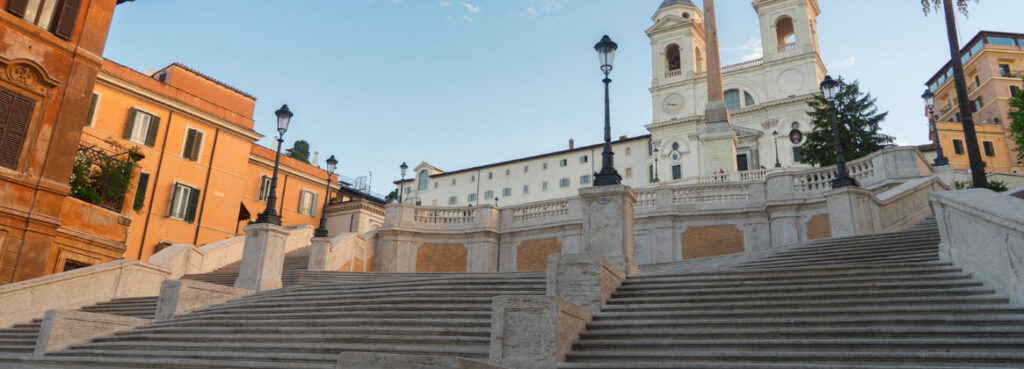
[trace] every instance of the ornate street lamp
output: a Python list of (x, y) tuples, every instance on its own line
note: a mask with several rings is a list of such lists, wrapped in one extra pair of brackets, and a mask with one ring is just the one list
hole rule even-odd
[(321, 217), (319, 226), (315, 231), (315, 237), (329, 237), (329, 232), (326, 226), (326, 218), (327, 206), (330, 201), (330, 187), (331, 179), (338, 163), (338, 162), (333, 154), (326, 161), (326, 171), (328, 172), (324, 203), (323, 204), (323, 209), (321, 213)]
[(934, 144), (937, 155), (933, 163), (934, 166), (943, 166), (949, 164), (948, 158), (945, 157), (941, 146), (937, 129), (937, 118), (934, 113), (934, 93), (931, 92), (930, 89), (926, 89), (922, 97), (926, 105), (928, 114), (929, 121), (934, 137)]
[(618, 47), (606, 34), (600, 42), (595, 45), (595, 49), (598, 53), (602, 71), (605, 75), (604, 81), (605, 89), (605, 107), (604, 146), (602, 154), (602, 167), (599, 173), (595, 173), (594, 186), (604, 186), (617, 185), (621, 184), (621, 177), (614, 168), (613, 161), (614, 154), (611, 147), (610, 111), (609, 88), (611, 81), (609, 75), (613, 67), (615, 53)]
[(401, 204), (402, 202), (402, 194), (404, 190), (404, 179), (407, 172), (408, 166), (404, 161), (400, 166), (400, 170), (402, 181), (401, 179), (400, 186), (398, 196), (398, 203)]
[(654, 175), (653, 182), (655, 183), (660, 182), (659, 175), (658, 176), (659, 169), (658, 165), (659, 157), (659, 149), (654, 147), (653, 151), (655, 164), (654, 165)]
[(276, 193), (281, 147), (283, 144), (283, 136), (287, 130), (293, 114), (285, 103), (280, 109), (274, 112), (277, 117), (278, 142), (273, 174), (270, 189), (270, 193), (267, 199), (267, 206), (263, 212), (258, 215), (255, 223), (266, 223), (281, 226), (281, 216), (277, 214), (276, 207), (277, 197)]
[(775, 146), (775, 153), (776, 159), (775, 168), (779, 168), (782, 167), (779, 157), (778, 138), (778, 132), (774, 129), (772, 133), (773, 137)]
[(841, 85), (827, 74), (820, 86), (826, 99), (830, 105), (836, 155), (837, 175), (832, 187), (836, 189), (849, 186), (858, 186), (857, 181), (848, 175), (846, 164), (844, 159), (837, 125), (836, 114), (837, 103), (836, 99)]

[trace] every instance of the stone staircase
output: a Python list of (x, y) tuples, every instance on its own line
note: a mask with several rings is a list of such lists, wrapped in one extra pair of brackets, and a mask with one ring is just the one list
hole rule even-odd
[(689, 270), (684, 263), (658, 265), (628, 278), (585, 330), (560, 368), (674, 368), (1024, 368), (1024, 310), (954, 265), (938, 261), (938, 233), (933, 219), (902, 232), (816, 241), (788, 249), (735, 258), (732, 265), (711, 270)]
[[(42, 319), (38, 318), (28, 323), (18, 324), (6, 329), (0, 329), (0, 356), (5, 355), (30, 354), (34, 351), (38, 337)], [(80, 311), (128, 316), (147, 319), (153, 319), (158, 297), (151, 297), (121, 298), (81, 308)]]
[(489, 351), (492, 298), (498, 295), (543, 295), (545, 290), (544, 272), (494, 274), (395, 274), (361, 273), (363, 280), (344, 280), (345, 276), (355, 273), (337, 273), (340, 281), (299, 285), (262, 293), (205, 309), (167, 321), (154, 323), (47, 355), (46, 359), (32, 362), (43, 367), (93, 368), (134, 367), (187, 368), (334, 368), (341, 352), (379, 352), (399, 354), (456, 356), (486, 361)]

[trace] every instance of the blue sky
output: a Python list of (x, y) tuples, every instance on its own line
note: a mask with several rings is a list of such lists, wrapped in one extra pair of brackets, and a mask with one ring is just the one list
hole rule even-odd
[[(603, 106), (601, 75), (593, 45), (606, 33), (620, 45), (612, 78), (612, 135), (642, 135), (651, 119), (650, 86), (651, 76), (649, 40), (644, 33), (660, 0), (270, 0), (138, 0), (117, 7), (104, 56), (140, 71), (180, 62), (256, 96), (256, 130), (268, 136), (261, 143), (268, 146), (275, 126), (273, 111), (286, 102), (296, 114), (285, 138), (287, 148), (295, 139), (306, 139), (321, 156), (338, 155), (340, 172), (353, 178), (373, 172), (373, 191), (388, 192), (403, 160), (413, 166), (425, 160), (447, 171), (563, 149), (571, 137), (581, 146), (602, 140)], [(878, 97), (878, 107), (891, 113), (882, 129), (903, 144), (920, 144), (928, 139), (920, 98), (924, 83), (949, 57), (942, 16), (923, 16), (918, 0), (820, 0), (819, 31), (824, 60), (832, 74), (861, 81), (863, 89)], [(758, 19), (748, 0), (725, 0), (717, 2), (723, 64), (732, 64), (754, 56), (759, 50)], [(985, 0), (973, 7), (969, 18), (960, 17), (962, 43), (982, 29), (1024, 33), (1019, 21), (1020, 0)]]

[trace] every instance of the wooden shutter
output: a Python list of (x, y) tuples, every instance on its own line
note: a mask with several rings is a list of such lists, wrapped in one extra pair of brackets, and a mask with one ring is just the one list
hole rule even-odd
[(85, 122), (85, 126), (91, 126), (97, 105), (98, 101), (99, 95), (94, 93), (91, 98), (89, 110)]
[(70, 40), (74, 30), (78, 15), (81, 2), (81, 0), (62, 0), (57, 6), (51, 31), (57, 36), (66, 40)]
[(132, 132), (134, 128), (135, 121), (139, 112), (136, 108), (131, 108), (129, 112), (128, 118), (126, 122), (123, 137), (126, 139), (131, 139)]
[(319, 205), (319, 196), (317, 193), (313, 193), (312, 196), (313, 197), (312, 202), (310, 206), (310, 216), (316, 217), (317, 213), (317, 209), (319, 208), (318, 203)]
[(179, 184), (175, 184), (173, 188), (171, 202), (169, 207), (168, 216), (172, 218), (175, 214), (175, 207), (178, 201), (177, 201), (181, 191), (180, 190), (183, 186)]
[(19, 160), (34, 107), (36, 101), (4, 89), (0, 88), (0, 166), (16, 169)]
[(183, 148), (182, 155), (185, 159), (195, 160), (192, 155), (193, 151), (193, 147), (195, 144), (195, 135), (196, 131), (191, 129), (187, 129), (186, 134), (185, 143)]
[(8, 0), (7, 11), (19, 17), (24, 17), (27, 9), (28, 0)]
[(199, 199), (201, 190), (196, 189), (190, 189), (189, 201), (187, 205), (185, 217), (185, 221), (191, 222), (195, 221), (198, 204)]
[(202, 142), (204, 138), (204, 134), (200, 131), (194, 131), (194, 136), (193, 145), (191, 153), (192, 159), (196, 161), (200, 161), (201, 154)]
[(149, 174), (147, 173), (140, 173), (139, 181), (138, 183), (134, 201), (133, 206), (133, 210), (141, 210), (144, 205), (145, 195), (148, 188)]
[(156, 146), (155, 145), (156, 138), (159, 128), (160, 118), (156, 116), (151, 116), (149, 127), (145, 141), (145, 145), (152, 147)]

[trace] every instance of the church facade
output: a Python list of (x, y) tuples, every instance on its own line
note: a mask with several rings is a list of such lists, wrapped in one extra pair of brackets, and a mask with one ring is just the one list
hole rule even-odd
[[(812, 129), (807, 104), (820, 91), (818, 85), (826, 73), (818, 42), (817, 17), (821, 14), (816, 0), (757, 0), (752, 4), (759, 18), (763, 57), (720, 68), (721, 93), (728, 111), (724, 128), (710, 134), (708, 120), (708, 65), (720, 65), (717, 50), (709, 51), (703, 12), (689, 0), (665, 0), (652, 17), (653, 25), (645, 31), (651, 40), (652, 79), (651, 96), (653, 120), (646, 128), (651, 135), (629, 138), (623, 137), (613, 143), (616, 168), (627, 186), (642, 188), (703, 182), (720, 178), (761, 179), (770, 170), (807, 169), (801, 162), (800, 147), (803, 143), (803, 133)], [(600, 169), (600, 145), (576, 148), (571, 145), (568, 150), (447, 172), (425, 162), (415, 167), (410, 177), (397, 182), (404, 203), (425, 206), (474, 206), (484, 204), (514, 205), (574, 196), (579, 188), (592, 185), (592, 174)]]

